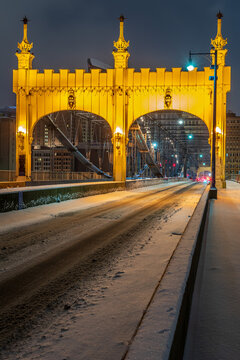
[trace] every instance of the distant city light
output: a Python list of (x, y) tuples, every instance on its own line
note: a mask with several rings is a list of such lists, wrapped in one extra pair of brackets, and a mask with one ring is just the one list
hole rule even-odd
[(188, 137), (188, 139), (193, 139), (193, 135), (191, 134), (189, 134)]
[(204, 166), (207, 164), (204, 162), (203, 165)]
[(198, 156), (201, 158), (204, 156), (201, 154)]
[(157, 147), (157, 143), (155, 142), (152, 144), (155, 149)]
[(182, 119), (179, 119), (178, 122), (178, 124), (182, 125), (184, 123)]

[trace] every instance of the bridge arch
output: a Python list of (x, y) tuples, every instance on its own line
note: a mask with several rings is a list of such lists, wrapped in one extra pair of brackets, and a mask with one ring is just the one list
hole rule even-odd
[(210, 127), (208, 123), (208, 122), (200, 117), (199, 118), (198, 112), (194, 113), (188, 112), (182, 109), (177, 108), (175, 109), (171, 109), (157, 108), (156, 110), (152, 110), (151, 112), (144, 113), (137, 117), (132, 120), (132, 123), (129, 124), (129, 129), (133, 123), (139, 119), (149, 115), (150, 116), (153, 114), (159, 113), (166, 114), (172, 113), (173, 114), (179, 114), (179, 117), (181, 117), (181, 114), (187, 114), (191, 116), (193, 116), (203, 121), (203, 122), (206, 126), (207, 127), (209, 132), (212, 130), (208, 128)]
[[(128, 136), (129, 140), (128, 146), (127, 169), (127, 175), (132, 174), (136, 177), (137, 169), (142, 173), (142, 169), (148, 172), (147, 164), (151, 170), (154, 170), (150, 155), (146, 155), (146, 151), (150, 152), (157, 163), (160, 165), (162, 174), (168, 176), (179, 175), (183, 173), (186, 177), (188, 167), (195, 175), (199, 166), (210, 167), (210, 156), (209, 131), (205, 123), (198, 117), (192, 114), (181, 111), (173, 110), (160, 110), (148, 113), (141, 116), (131, 124)], [(134, 165), (133, 157), (138, 159)], [(141, 164), (141, 170), (138, 168)]]
[[(40, 180), (44, 179), (53, 180), (61, 178), (59, 172), (63, 172), (62, 177), (66, 178), (70, 177), (79, 178), (78, 172), (84, 173), (87, 171), (96, 172), (98, 175), (111, 178), (112, 170), (112, 132), (110, 127), (106, 120), (96, 114), (75, 110), (68, 110), (45, 115), (36, 122), (32, 128), (32, 136), (31, 157), (32, 163), (31, 167), (34, 180)], [(85, 178), (87, 174), (79, 174)], [(64, 162), (60, 157), (64, 156)]]

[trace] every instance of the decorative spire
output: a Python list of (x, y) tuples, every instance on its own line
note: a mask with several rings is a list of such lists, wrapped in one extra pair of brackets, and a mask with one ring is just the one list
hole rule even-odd
[(225, 65), (225, 56), (227, 52), (227, 49), (223, 49), (224, 47), (227, 43), (227, 39), (223, 39), (222, 32), (222, 20), (223, 14), (219, 11), (217, 15), (217, 34), (215, 38), (216, 39), (211, 39), (211, 44), (213, 47), (212, 51), (211, 49), (212, 56), (212, 60), (214, 64), (214, 53), (216, 49), (218, 52), (218, 65)]
[(222, 50), (223, 48), (227, 43), (227, 39), (224, 40), (222, 34), (221, 30), (222, 22), (222, 18), (223, 16), (221, 12), (219, 11), (217, 15), (218, 20), (217, 25), (217, 34), (215, 40), (211, 39), (211, 45), (213, 45), (216, 51), (217, 50)]
[(128, 59), (130, 55), (127, 49), (129, 46), (129, 41), (125, 41), (124, 36), (124, 19), (125, 19), (123, 15), (121, 15), (119, 19), (120, 21), (120, 29), (118, 41), (114, 42), (116, 41), (113, 42), (114, 46), (117, 50), (114, 50), (113, 53), (114, 58), (115, 62), (115, 68), (127, 68), (128, 64)]
[(32, 60), (34, 59), (34, 55), (29, 51), (32, 49), (33, 45), (33, 43), (30, 44), (27, 38), (27, 25), (29, 21), (26, 16), (21, 20), (23, 23), (23, 39), (21, 43), (18, 43), (18, 48), (21, 52), (19, 53), (17, 49), (16, 55), (18, 58), (18, 68), (21, 69), (31, 69), (32, 67)]

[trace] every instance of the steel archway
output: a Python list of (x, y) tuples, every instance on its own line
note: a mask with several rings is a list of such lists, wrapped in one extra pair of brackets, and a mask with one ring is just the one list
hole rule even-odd
[[(213, 95), (213, 69), (206, 67), (201, 72), (196, 69), (192, 72), (185, 71), (180, 68), (173, 68), (171, 72), (163, 68), (157, 68), (155, 72), (146, 67), (138, 71), (128, 67), (128, 59), (130, 55), (128, 51), (129, 42), (125, 41), (123, 34), (124, 17), (120, 16), (120, 33), (118, 41), (113, 43), (116, 49), (113, 53), (114, 59), (114, 68), (105, 70), (91, 68), (91, 72), (87, 72), (83, 69), (78, 69), (72, 73), (66, 69), (56, 72), (46, 68), (42, 74), (36, 69), (32, 69), (32, 61), (34, 57), (30, 51), (32, 47), (27, 38), (27, 19), (24, 19), (24, 34), (22, 42), (18, 46), (21, 51), (16, 54), (18, 58), (18, 69), (13, 71), (13, 90), (17, 96), (16, 172), (19, 176), (19, 164), (24, 162), (26, 179), (31, 177), (31, 138), (32, 128), (38, 119), (50, 113), (65, 110), (80, 110), (97, 114), (106, 120), (110, 126), (113, 134), (113, 176), (116, 181), (126, 181), (126, 148), (128, 131), (132, 123), (142, 115), (163, 109), (184, 111), (193, 114), (203, 120), (207, 126), (210, 134), (212, 134)], [(221, 18), (218, 18), (218, 33), (212, 44), (218, 51), (218, 80), (217, 103), (217, 125), (221, 130), (216, 149), (216, 180), (225, 184), (225, 150), (226, 128), (226, 96), (230, 89), (230, 67), (225, 66), (225, 56), (227, 50), (223, 49), (226, 43), (221, 34)]]

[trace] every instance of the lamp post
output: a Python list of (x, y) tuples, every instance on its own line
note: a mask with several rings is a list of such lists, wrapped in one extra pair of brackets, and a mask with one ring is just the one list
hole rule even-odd
[[(218, 53), (217, 49), (215, 49), (214, 54), (215, 59), (214, 60), (214, 65), (211, 65), (210, 69), (214, 69), (214, 76), (210, 76), (209, 79), (214, 81), (214, 86), (213, 107), (213, 124), (212, 128), (213, 132), (212, 137), (211, 161), (212, 165), (212, 177), (211, 186), (209, 194), (210, 199), (217, 199), (216, 177), (216, 151), (215, 153), (216, 145), (216, 121), (217, 89), (217, 71), (218, 67), (217, 62), (217, 57)], [(202, 52), (200, 53), (192, 53), (190, 50), (189, 55), (189, 64), (187, 67), (188, 71), (190, 71), (194, 70), (194, 66), (192, 63), (192, 56), (199, 55), (211, 55), (213, 54), (209, 52), (207, 53)]]

